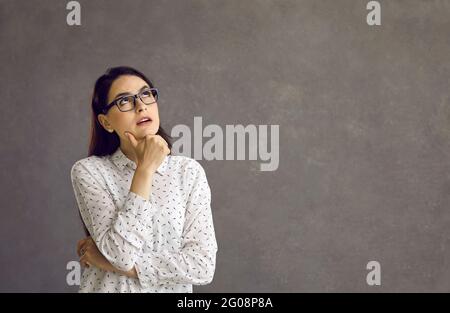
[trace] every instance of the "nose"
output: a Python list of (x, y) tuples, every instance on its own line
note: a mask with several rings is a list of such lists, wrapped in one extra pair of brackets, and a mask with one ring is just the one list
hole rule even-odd
[(144, 110), (147, 110), (147, 105), (143, 103), (139, 97), (136, 97), (135, 100), (135, 108), (137, 112), (140, 112)]

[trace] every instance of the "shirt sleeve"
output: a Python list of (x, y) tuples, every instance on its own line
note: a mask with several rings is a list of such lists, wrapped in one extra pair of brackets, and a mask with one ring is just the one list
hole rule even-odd
[(193, 178), (192, 189), (189, 195), (186, 207), (185, 219), (182, 236), (182, 243), (179, 251), (173, 251), (165, 250), (154, 252), (141, 252), (136, 262), (135, 266), (139, 282), (143, 288), (150, 285), (170, 283), (204, 285), (210, 283), (214, 276), (216, 260), (216, 253), (218, 249), (214, 229), (211, 207), (211, 191), (203, 168), (198, 164), (196, 173)]
[(117, 207), (106, 186), (106, 184), (95, 169), (90, 166), (78, 161), (73, 166), (71, 170), (71, 179), (75, 195), (81, 216), (92, 238), (95, 242), (99, 250), (112, 265), (120, 270), (127, 271), (132, 269), (139, 254), (147, 238), (150, 238), (152, 232), (149, 221), (156, 211), (151, 199), (148, 200), (133, 192), (129, 191), (126, 198), (121, 207)]

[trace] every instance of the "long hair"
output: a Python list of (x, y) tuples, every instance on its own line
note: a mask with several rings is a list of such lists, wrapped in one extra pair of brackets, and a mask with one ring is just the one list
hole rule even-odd
[[(119, 77), (125, 75), (131, 75), (139, 77), (145, 81), (152, 89), (154, 86), (150, 79), (146, 77), (143, 73), (129, 66), (119, 66), (110, 68), (101, 76), (97, 80), (94, 87), (91, 103), (92, 114), (91, 121), (91, 132), (88, 156), (103, 156), (110, 155), (115, 152), (120, 145), (120, 139), (116, 132), (111, 133), (105, 130), (98, 120), (98, 115), (102, 113), (103, 109), (107, 104), (109, 91), (113, 82)], [(161, 123), (156, 134), (161, 136), (167, 143), (170, 151), (172, 147), (172, 137), (162, 128)], [(83, 223), (84, 230), (87, 236), (91, 236), (90, 235), (83, 221), (79, 212), (80, 217)]]

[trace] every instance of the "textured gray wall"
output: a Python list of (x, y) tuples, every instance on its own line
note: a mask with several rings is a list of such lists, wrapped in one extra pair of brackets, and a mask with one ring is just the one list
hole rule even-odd
[[(366, 0), (292, 0), (92, 1), (81, 1), (81, 26), (66, 26), (66, 0), (0, 1), (0, 31), (1, 177), (2, 216), (0, 220), (1, 250), (0, 291), (51, 291), (74, 292), (77, 288), (66, 284), (66, 263), (76, 259), (75, 242), (83, 236), (70, 179), (70, 167), (77, 160), (86, 156), (90, 121), (89, 101), (95, 79), (109, 66), (131, 65), (147, 73), (161, 90), (160, 112), (162, 123), (169, 130), (178, 123), (193, 126), (193, 116), (203, 116), (203, 124), (280, 125), (280, 163), (277, 171), (262, 172), (257, 161), (202, 161), (212, 189), (212, 207), (219, 248), (215, 278), (212, 284), (193, 289), (205, 292), (264, 292), (355, 291), (359, 292), (396, 291), (450, 291), (450, 110), (449, 106), (450, 38), (450, 0), (382, 0), (382, 26), (371, 27), (366, 24)], [(371, 287), (366, 284), (366, 264), (371, 260), (380, 261), (382, 274), (382, 286)]]

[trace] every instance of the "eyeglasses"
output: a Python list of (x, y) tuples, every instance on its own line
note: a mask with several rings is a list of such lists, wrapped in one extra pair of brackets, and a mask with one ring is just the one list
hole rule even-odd
[(120, 97), (114, 100), (103, 109), (103, 113), (106, 114), (112, 106), (116, 105), (121, 112), (125, 112), (130, 111), (135, 109), (136, 101), (137, 96), (144, 104), (148, 105), (157, 102), (159, 93), (157, 88), (148, 88), (143, 90), (137, 94)]

